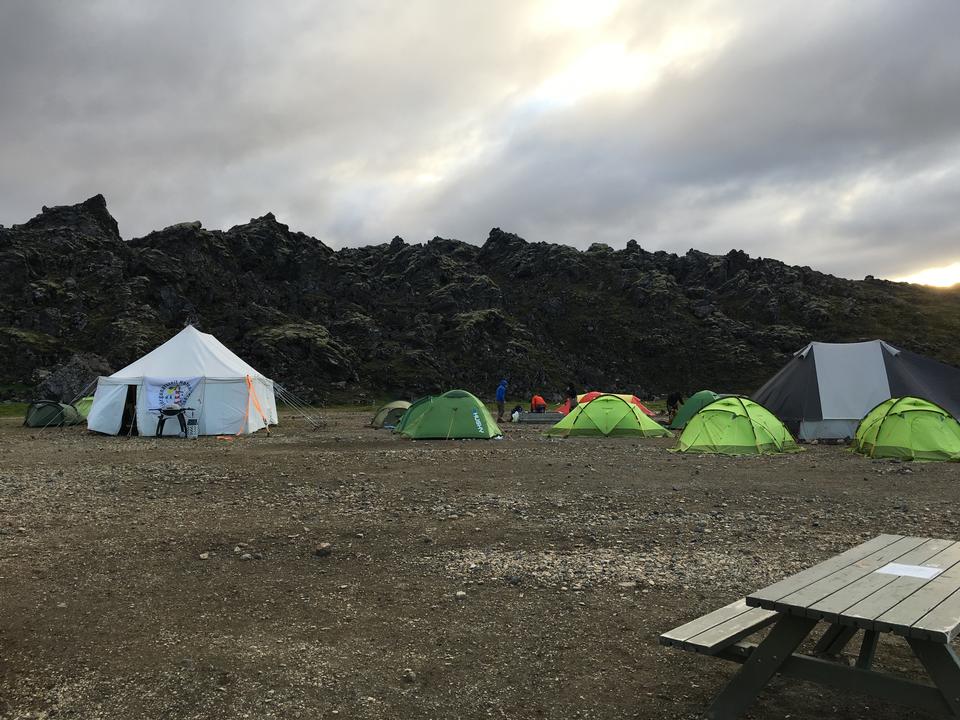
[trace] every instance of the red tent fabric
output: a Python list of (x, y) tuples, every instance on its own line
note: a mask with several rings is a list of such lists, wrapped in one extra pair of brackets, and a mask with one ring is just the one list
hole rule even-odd
[[(584, 404), (589, 402), (602, 394), (613, 394), (635, 405), (648, 416), (652, 417), (656, 414), (646, 407), (636, 396), (624, 394), (606, 393), (596, 391), (592, 391), (578, 396), (578, 404)], [(570, 402), (568, 398), (564, 403), (555, 408), (555, 412), (559, 412), (564, 415), (568, 414), (570, 410)]]

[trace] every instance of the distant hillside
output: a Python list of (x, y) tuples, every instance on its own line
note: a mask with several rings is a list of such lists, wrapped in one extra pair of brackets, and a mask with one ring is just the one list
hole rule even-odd
[(224, 231), (204, 230), (199, 223), (181, 223), (126, 242), (100, 194), (78, 205), (46, 208), (29, 222), (0, 230), (0, 398), (30, 399), (36, 394), (56, 392), (57, 384), (35, 389), (58, 365), (73, 358), (72, 373), (84, 376), (122, 367), (191, 322), (213, 334), (266, 374), (316, 401), (412, 395), (458, 386), (490, 396), (500, 376), (508, 377), (516, 395), (535, 388), (552, 394), (572, 381), (580, 387), (652, 393), (709, 388), (725, 391), (752, 391), (808, 340), (841, 341), (879, 338), (960, 366), (960, 290), (943, 291), (877, 280), (851, 281), (735, 251), (719, 257), (692, 250), (683, 256), (645, 250), (633, 240), (621, 251), (597, 243), (585, 251), (547, 243), (531, 243), (495, 228), (482, 247), (440, 237), (420, 246), (395, 238), (390, 244), (334, 251), (315, 238), (291, 230), (270, 214)]

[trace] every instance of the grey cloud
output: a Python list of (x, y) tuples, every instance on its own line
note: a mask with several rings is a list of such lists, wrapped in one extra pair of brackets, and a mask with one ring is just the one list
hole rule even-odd
[[(381, 242), (398, 233), (416, 242), (436, 234), (479, 242), (494, 224), (538, 240), (621, 245), (632, 236), (651, 249), (724, 251), (733, 247), (850, 276), (893, 275), (958, 260), (956, 207), (960, 138), (960, 50), (954, 40), (960, 6), (948, 0), (911, 4), (888, 0), (858, 2), (626, 3), (601, 27), (540, 33), (530, 22), (537, 3), (360, 0), (351, 3), (279, 2), (34, 2), (11, 0), (0, 8), (0, 222), (21, 222), (46, 204), (76, 201), (96, 192), (105, 193), (126, 237), (182, 220), (200, 219), (209, 226), (227, 226), (271, 209), (283, 220), (336, 246)], [(537, 102), (534, 89), (593, 43), (617, 41), (634, 50), (652, 47), (674, 28), (690, 24), (733, 29), (727, 44), (692, 71), (670, 68), (648, 92), (591, 94), (570, 105)]]

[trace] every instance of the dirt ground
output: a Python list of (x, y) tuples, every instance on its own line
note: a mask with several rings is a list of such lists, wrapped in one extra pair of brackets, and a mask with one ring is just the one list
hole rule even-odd
[[(960, 465), (876, 463), (837, 447), (813, 446), (800, 455), (740, 459), (672, 454), (670, 440), (549, 440), (534, 426), (506, 426), (503, 441), (414, 442), (365, 427), (371, 412), (329, 412), (323, 431), (286, 415), (272, 433), (237, 439), (163, 440), (95, 436), (79, 428), (38, 432), (0, 419), (0, 718), (698, 718), (736, 666), (657, 645), (658, 634), (882, 532), (960, 538)], [(868, 717), (878, 720), (926, 717), (866, 699), (777, 678), (750, 712), (752, 718)], [(920, 676), (903, 643), (884, 638), (877, 661), (885, 669)], [(331, 543), (329, 556), (317, 556), (320, 543)]]

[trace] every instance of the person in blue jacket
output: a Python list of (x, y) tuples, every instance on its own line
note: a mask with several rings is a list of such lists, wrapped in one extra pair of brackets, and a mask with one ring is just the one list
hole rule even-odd
[(508, 384), (506, 379), (502, 379), (496, 391), (496, 398), (498, 413), (497, 422), (503, 422), (503, 417), (505, 410), (505, 404), (507, 384)]

